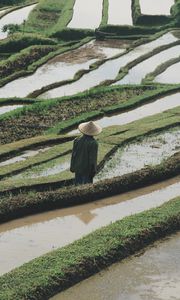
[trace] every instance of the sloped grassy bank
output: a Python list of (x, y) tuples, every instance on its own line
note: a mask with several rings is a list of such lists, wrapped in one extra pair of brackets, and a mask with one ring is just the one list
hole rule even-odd
[(159, 207), (142, 213), (125, 218), (110, 225), (102, 228), (75, 242), (65, 247), (52, 252), (34, 260), (11, 272), (5, 275), (0, 278), (0, 296), (2, 300), (15, 300), (28, 299), (44, 300), (82, 280), (98, 272), (111, 264), (131, 255), (157, 240), (167, 235), (180, 229), (180, 198), (178, 197)]
[(89, 202), (105, 198), (105, 197), (119, 194), (138, 188), (153, 184), (178, 175), (180, 166), (180, 152), (175, 154), (155, 167), (147, 167), (139, 171), (110, 179), (103, 180), (98, 182), (93, 185), (86, 185), (78, 187), (72, 186), (58, 189), (58, 181), (51, 184), (52, 191), (47, 191), (48, 184), (39, 185), (41, 192), (19, 193), (17, 196), (10, 193), (5, 194), (1, 196), (0, 205), (0, 223), (31, 214), (55, 209)]

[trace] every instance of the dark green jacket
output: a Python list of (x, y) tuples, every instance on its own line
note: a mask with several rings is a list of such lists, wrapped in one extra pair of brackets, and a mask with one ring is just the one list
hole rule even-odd
[(93, 177), (96, 173), (97, 161), (98, 143), (97, 142), (93, 137), (85, 135), (79, 137), (74, 140), (72, 155), (71, 160), (71, 164), (70, 168), (71, 172), (74, 172), (81, 175), (85, 175)]

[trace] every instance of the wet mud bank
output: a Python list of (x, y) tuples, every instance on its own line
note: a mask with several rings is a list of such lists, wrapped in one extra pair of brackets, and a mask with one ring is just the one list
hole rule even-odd
[(180, 233), (176, 233), (167, 238), (165, 238), (131, 257), (121, 262), (114, 265), (100, 273), (61, 293), (50, 299), (53, 300), (85, 300), (83, 299), (90, 300), (92, 299), (97, 300), (115, 300), (118, 296), (122, 300), (142, 299), (142, 293), (146, 298), (146, 300), (157, 300), (170, 299), (179, 300), (179, 290), (180, 292), (179, 284), (180, 270), (178, 266), (180, 263), (180, 258), (179, 254), (180, 248)]
[[(91, 185), (86, 185), (79, 187), (72, 186), (59, 189), (60, 185), (60, 181), (53, 182), (49, 182), (45, 184), (39, 184), (32, 186), (27, 186), (1, 191), (0, 212), (0, 222), (3, 222), (27, 215), (54, 209), (59, 208), (86, 203), (105, 198), (107, 195), (112, 196), (149, 185), (166, 180), (166, 179), (174, 177), (179, 175), (180, 161), (179, 157), (180, 153), (177, 153), (156, 167), (148, 167), (136, 172), (111, 179), (108, 179), (95, 183), (91, 189)], [(39, 191), (39, 193), (29, 194), (22, 193), (25, 191), (31, 191)], [(53, 189), (53, 191), (47, 191), (47, 189)], [(63, 182), (64, 186), (68, 182)], [(68, 184), (72, 184), (71, 180)]]
[[(39, 300), (47, 299), (60, 292), (68, 288), (78, 282), (96, 273), (115, 262), (119, 261), (137, 252), (153, 242), (174, 232), (180, 229), (180, 212), (179, 197), (157, 208), (132, 216), (125, 218), (86, 236), (70, 245), (64, 247), (34, 260), (8, 274), (1, 276), (0, 281), (0, 295), (3, 300), (7, 299), (7, 294), (10, 300), (23, 300), (25, 296)], [(7, 286), (6, 282), (12, 283)]]

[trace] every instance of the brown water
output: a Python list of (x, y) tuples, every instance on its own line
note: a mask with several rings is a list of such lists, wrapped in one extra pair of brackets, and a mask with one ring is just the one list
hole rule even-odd
[(131, 143), (123, 148), (119, 148), (116, 152), (110, 159), (110, 160), (106, 162), (104, 168), (95, 176), (95, 181), (101, 180), (107, 178), (112, 178), (116, 176), (120, 176), (132, 172), (134, 172), (143, 168), (146, 166), (154, 166), (159, 164), (165, 159), (174, 154), (180, 150), (180, 129), (172, 132), (167, 132), (149, 137), (145, 138), (141, 142)]
[(89, 0), (76, 0), (75, 2), (73, 15), (72, 19), (68, 25), (68, 27), (73, 28), (89, 29), (93, 29), (98, 28), (101, 22), (102, 17), (103, 1), (104, 0), (92, 0), (89, 4)]
[(180, 195), (180, 185), (179, 178), (175, 178), (155, 186), (138, 191), (117, 196), (94, 202), (93, 203), (72, 208), (63, 209), (25, 218), (0, 225), (0, 245), (0, 274), (5, 273), (35, 258), (52, 250), (66, 245), (95, 230), (132, 214), (138, 213), (160, 205), (179, 195)]
[(12, 12), (11, 12), (0, 19), (0, 39), (3, 39), (7, 37), (7, 33), (4, 33), (2, 30), (5, 25), (10, 24), (17, 24), (19, 25), (23, 23), (23, 21), (27, 19), (30, 13), (35, 7), (38, 4), (34, 4), (29, 6), (21, 8)]
[[(112, 116), (106, 117), (100, 118), (102, 119), (97, 120), (97, 123), (103, 128), (116, 125), (124, 125), (141, 119), (145, 117), (151, 116), (156, 114), (161, 113), (169, 109), (177, 107), (180, 105), (180, 99), (179, 101), (180, 93), (174, 93), (176, 94), (169, 95), (159, 99), (153, 102), (142, 106), (124, 113), (122, 113)], [(68, 133), (70, 135), (79, 133), (79, 131), (77, 130), (73, 130)]]
[(163, 0), (163, 2), (162, 4), (162, 0), (150, 0), (152, 1), (146, 0), (140, 0), (141, 13), (143, 14), (150, 15), (170, 15), (170, 10), (175, 1), (173, 0)]
[(40, 153), (44, 153), (46, 151), (50, 149), (50, 147), (43, 147), (45, 148), (41, 148), (37, 150), (30, 150), (24, 151), (21, 155), (17, 156), (14, 157), (4, 161), (0, 163), (0, 167), (12, 164), (19, 162), (24, 161), (28, 158), (31, 157), (33, 157)]
[(180, 290), (179, 277), (180, 279), (180, 232), (167, 238), (155, 243), (153, 246), (149, 247), (135, 255), (111, 266), (105, 270), (65, 291), (50, 299), (52, 300), (101, 300), (168, 300), (179, 300)]
[(131, 0), (109, 0), (109, 4), (108, 19), (108, 24), (115, 25), (133, 25), (131, 7)]
[(110, 80), (115, 79), (118, 74), (119, 70), (124, 67), (130, 62), (160, 46), (172, 43), (178, 39), (171, 33), (167, 33), (156, 40), (142, 45), (135, 48), (130, 52), (125, 54), (120, 57), (106, 62), (97, 69), (89, 73), (84, 75), (81, 79), (71, 84), (68, 84), (58, 88), (53, 89), (40, 95), (38, 98), (46, 99), (59, 97), (66, 95), (70, 95), (87, 90), (93, 87), (98, 85), (102, 82), (109, 79)]
[(8, 112), (12, 111), (18, 108), (22, 108), (24, 106), (22, 105), (8, 105), (4, 106), (0, 106), (0, 115), (1, 115)]
[(74, 75), (81, 69), (88, 70), (90, 65), (99, 60), (111, 57), (124, 51), (124, 45), (120, 46), (120, 49), (118, 43), (116, 43), (117, 47), (111, 47), (111, 42), (104, 43), (96, 41), (91, 41), (91, 42), (75, 50), (71, 51), (64, 54), (58, 55), (39, 68), (37, 70), (34, 74), (13, 81), (0, 88), (0, 98), (9, 97), (25, 97), (32, 92), (52, 83), (58, 82), (70, 79), (73, 79)]
[(140, 84), (143, 79), (147, 74), (152, 72), (161, 64), (162, 64), (171, 59), (178, 57), (180, 52), (180, 45), (174, 47), (172, 47), (157, 54), (142, 62), (130, 69), (128, 73), (124, 78), (117, 82), (112, 85), (127, 84)]
[(156, 77), (154, 81), (156, 82), (165, 83), (176, 84), (180, 83), (180, 62), (179, 62), (175, 64), (174, 64), (168, 68), (166, 70)]

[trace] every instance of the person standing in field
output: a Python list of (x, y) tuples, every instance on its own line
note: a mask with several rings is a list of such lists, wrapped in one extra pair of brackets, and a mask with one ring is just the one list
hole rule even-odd
[(80, 124), (78, 128), (83, 135), (79, 137), (78, 137), (74, 140), (71, 160), (70, 171), (74, 173), (75, 173), (75, 185), (90, 183), (93, 183), (93, 177), (94, 177), (96, 173), (97, 163), (98, 143), (94, 138), (94, 136), (100, 134), (102, 130), (102, 128), (94, 122), (90, 121), (85, 123)]

